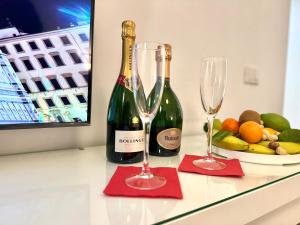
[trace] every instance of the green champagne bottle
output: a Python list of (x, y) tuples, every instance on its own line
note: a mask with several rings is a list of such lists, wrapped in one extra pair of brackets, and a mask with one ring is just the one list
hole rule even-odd
[[(151, 124), (150, 137), (150, 143), (149, 154), (159, 156), (170, 156), (177, 155), (180, 150), (181, 141), (182, 125), (183, 118), (182, 109), (179, 101), (176, 95), (173, 91), (170, 85), (170, 73), (171, 51), (171, 45), (165, 44), (166, 53), (165, 72), (165, 79), (164, 88), (163, 92), (160, 106), (156, 115)], [(150, 101), (149, 105), (151, 102), (151, 93), (148, 101)]]
[(112, 93), (108, 107), (107, 122), (106, 154), (108, 160), (117, 163), (133, 163), (143, 161), (144, 139), (144, 134), (142, 122), (139, 116), (135, 105), (131, 82), (132, 68), (131, 70), (132, 56), (132, 51), (135, 40), (135, 25), (133, 21), (124, 21), (122, 24), (122, 64), (119, 76)]

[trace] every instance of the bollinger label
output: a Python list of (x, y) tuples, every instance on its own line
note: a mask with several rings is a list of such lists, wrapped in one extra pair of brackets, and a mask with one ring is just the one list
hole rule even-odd
[(162, 131), (158, 133), (157, 137), (157, 141), (160, 146), (166, 149), (170, 150), (174, 150), (178, 148), (180, 146), (181, 142), (181, 130), (177, 128), (171, 128)]
[(145, 147), (144, 140), (144, 131), (142, 130), (130, 131), (126, 131), (116, 130), (115, 133), (115, 152), (127, 153), (134, 152), (138, 152), (143, 151)]

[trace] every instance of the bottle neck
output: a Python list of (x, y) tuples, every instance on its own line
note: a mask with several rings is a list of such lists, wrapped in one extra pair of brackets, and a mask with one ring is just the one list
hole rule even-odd
[(135, 38), (131, 37), (125, 37), (123, 38), (122, 47), (122, 63), (121, 67), (120, 74), (125, 76), (126, 78), (130, 78), (132, 74), (132, 53), (135, 40)]
[[(157, 62), (157, 72), (156, 72), (158, 76), (159, 77), (160, 77), (160, 73), (163, 72), (165, 76), (165, 80), (168, 81), (170, 80), (170, 62), (171, 64), (170, 60), (166, 60), (164, 64), (159, 62), (158, 64)], [(164, 65), (164, 69), (163, 67)]]
[(165, 63), (165, 79), (168, 80), (170, 79), (170, 63), (171, 61), (170, 60), (166, 60)]
[(164, 85), (165, 88), (169, 88), (170, 86), (170, 78), (169, 77), (167, 78), (166, 76), (165, 80)]
[(157, 79), (161, 79), (160, 76), (160, 72), (164, 70), (165, 78), (164, 86), (167, 87), (171, 86), (170, 85), (170, 60), (165, 60), (165, 64), (164, 68), (160, 68), (163, 67), (163, 63), (158, 63), (157, 66), (157, 73), (159, 78)]

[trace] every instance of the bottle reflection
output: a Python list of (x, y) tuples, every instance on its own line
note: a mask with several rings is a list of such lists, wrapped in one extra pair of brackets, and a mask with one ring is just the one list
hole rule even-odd
[[(107, 213), (110, 223), (108, 224), (119, 224), (134, 225), (141, 224), (143, 213), (143, 199), (136, 198), (118, 197), (111, 197), (107, 196), (109, 197), (105, 197), (105, 201)], [(111, 163), (107, 161), (106, 162), (106, 177), (107, 185), (117, 168), (118, 164)], [(127, 165), (130, 166), (132, 165)]]
[(151, 165), (157, 167), (173, 167), (177, 168), (180, 163), (180, 156), (178, 155), (173, 156), (164, 157), (158, 156), (151, 156), (150, 159)]
[(121, 224), (134, 225), (141, 224), (142, 220), (144, 207), (143, 204), (143, 199), (138, 199), (134, 198), (130, 199), (122, 197), (107, 197), (105, 201), (106, 201), (106, 205), (107, 213), (110, 223), (111, 224)]

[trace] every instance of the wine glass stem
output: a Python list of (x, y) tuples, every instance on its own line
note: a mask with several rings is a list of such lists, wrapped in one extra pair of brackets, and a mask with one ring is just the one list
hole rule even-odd
[(151, 174), (149, 166), (149, 143), (150, 131), (151, 123), (149, 122), (144, 122), (145, 132), (145, 143), (144, 158), (143, 163), (142, 174), (145, 175), (151, 176)]
[(207, 116), (208, 124), (208, 148), (207, 152), (208, 158), (209, 160), (213, 160), (212, 153), (212, 140), (213, 128), (213, 124), (215, 116), (216, 115), (209, 115)]

